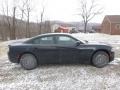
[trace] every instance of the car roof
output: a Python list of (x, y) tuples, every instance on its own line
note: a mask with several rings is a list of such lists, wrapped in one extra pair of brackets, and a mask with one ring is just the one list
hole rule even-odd
[(48, 35), (70, 35), (71, 37), (71, 34), (67, 33), (47, 33), (43, 34), (37, 36)]
[[(45, 36), (47, 36), (58, 35), (62, 35), (69, 36), (77, 40), (79, 40), (78, 38), (77, 38), (73, 35), (69, 33), (46, 33), (44, 34), (38, 35), (29, 39), (28, 41), (35, 38)], [(80, 40), (83, 44), (84, 43), (83, 39), (82, 41)]]
[(48, 36), (57, 35), (63, 35), (72, 36), (73, 37), (71, 34), (67, 33), (44, 33), (46, 34), (41, 34), (33, 37), (30, 39), (35, 38), (44, 36)]

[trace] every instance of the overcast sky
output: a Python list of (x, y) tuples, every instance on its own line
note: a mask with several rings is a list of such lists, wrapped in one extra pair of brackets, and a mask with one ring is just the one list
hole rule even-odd
[[(45, 14), (44, 18), (46, 19), (55, 20), (59, 20), (67, 22), (72, 21), (80, 21), (82, 20), (80, 16), (77, 15), (78, 11), (77, 13), (78, 4), (79, 6), (78, 2), (81, 0), (45, 0), (43, 4), (44, 6), (45, 4)], [(101, 23), (105, 15), (120, 15), (120, 0), (96, 0), (97, 4), (98, 2), (100, 6), (104, 8), (104, 10), (103, 14), (97, 16), (90, 22), (97, 22)], [(43, 0), (36, 0), (32, 0), (33, 3), (32, 4), (34, 8), (33, 12), (32, 10), (31, 21), (35, 21), (39, 18), (39, 14), (41, 10), (41, 1), (43, 2)], [(1, 2), (5, 0), (0, 0)], [(10, 4), (10, 0), (8, 0), (9, 2)], [(16, 0), (14, 0), (16, 1), (18, 1)], [(18, 0), (19, 1), (21, 0)], [(12, 5), (12, 2), (11, 3)]]

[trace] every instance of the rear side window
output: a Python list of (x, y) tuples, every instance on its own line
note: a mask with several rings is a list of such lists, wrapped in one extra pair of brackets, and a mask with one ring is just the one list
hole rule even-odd
[(33, 44), (38, 44), (45, 45), (49, 45), (54, 44), (54, 37), (50, 36), (47, 36), (43, 37), (37, 38), (32, 41)]

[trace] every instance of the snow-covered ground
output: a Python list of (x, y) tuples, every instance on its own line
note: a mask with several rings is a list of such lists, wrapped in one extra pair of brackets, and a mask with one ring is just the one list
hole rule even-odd
[(92, 66), (86, 65), (79, 65), (81, 64), (75, 65), (44, 65), (40, 66), (36, 69), (28, 71), (21, 68), (21, 66), (17, 64), (10, 63), (7, 57), (7, 52), (8, 50), (7, 45), (17, 41), (9, 41), (0, 43), (0, 86), (0, 90), (120, 90), (120, 68), (119, 70), (120, 64), (120, 35), (110, 36), (112, 35), (98, 34), (74, 34), (81, 39), (83, 39), (91, 41), (97, 41), (107, 43), (111, 45), (115, 48), (116, 52), (116, 57), (114, 61), (112, 62), (107, 66), (103, 68), (97, 68)]
[(75, 33), (77, 34), (72, 34), (75, 36), (81, 39), (84, 39), (90, 41), (92, 41), (105, 42), (113, 44), (111, 43), (115, 44), (114, 43), (120, 44), (120, 35), (110, 35), (97, 33), (86, 33), (88, 34), (80, 33)]
[(40, 66), (36, 69), (28, 71), (21, 68), (20, 65), (10, 63), (7, 58), (5, 58), (0, 60), (0, 90), (120, 90), (120, 68), (119, 70), (120, 64), (120, 59), (116, 59), (115, 62), (113, 62), (107, 66), (103, 68), (96, 68), (91, 66), (81, 65), (80, 64), (76, 65), (46, 65)]

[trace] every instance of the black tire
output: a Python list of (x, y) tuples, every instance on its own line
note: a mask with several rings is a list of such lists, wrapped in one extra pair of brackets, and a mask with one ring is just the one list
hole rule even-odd
[(37, 67), (37, 61), (34, 55), (30, 54), (23, 54), (20, 59), (20, 63), (23, 68), (27, 70), (31, 70)]
[(102, 51), (100, 51), (96, 52), (93, 56), (92, 61), (93, 65), (99, 68), (101, 68), (105, 66), (109, 63), (109, 56), (106, 52)]

